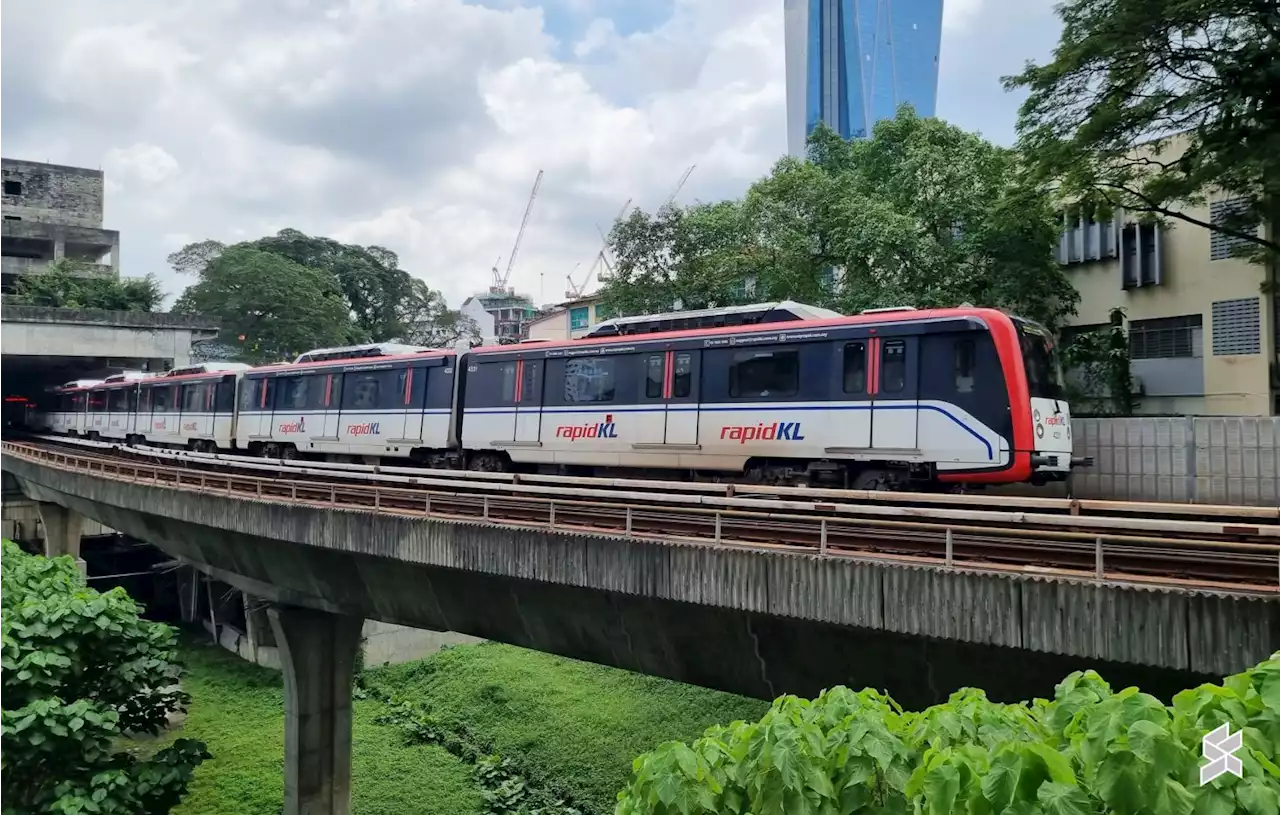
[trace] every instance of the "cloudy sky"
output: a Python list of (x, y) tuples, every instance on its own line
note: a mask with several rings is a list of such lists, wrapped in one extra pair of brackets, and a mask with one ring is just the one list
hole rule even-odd
[[(124, 275), (156, 274), (173, 295), (188, 283), (165, 265), (166, 254), (193, 240), (247, 240), (288, 227), (395, 250), (406, 268), (446, 294), (452, 305), (487, 285), (496, 258), (505, 266), (536, 172), (546, 173), (511, 281), (540, 302), (561, 299), (567, 273), (583, 274), (599, 248), (599, 233), (628, 198), (649, 210), (665, 200), (688, 165), (698, 165), (678, 199), (685, 203), (737, 195), (785, 151), (782, 0), (55, 0), (7, 0), (3, 7), (0, 135), (6, 157), (103, 168), (108, 182), (106, 226), (121, 230)], [(1008, 144), (1019, 97), (1003, 92), (998, 78), (1049, 54), (1059, 31), (1050, 0), (946, 0), (938, 115)]]

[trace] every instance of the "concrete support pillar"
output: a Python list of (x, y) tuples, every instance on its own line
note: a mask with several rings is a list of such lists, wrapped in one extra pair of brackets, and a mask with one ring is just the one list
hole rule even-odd
[(351, 694), (354, 666), (363, 623), (362, 619), (301, 608), (274, 606), (267, 610), (279, 651), (285, 683), (285, 790), (284, 815), (350, 815), (350, 802), (352, 717)]
[(113, 275), (118, 277), (120, 272), (120, 249), (118, 235), (112, 242), (109, 254), (109, 262)]
[(54, 237), (53, 254), (53, 260), (55, 261), (62, 260), (65, 256), (65, 238), (60, 234)]
[(84, 517), (58, 504), (42, 502), (38, 505), (44, 531), (44, 548), (46, 556), (52, 558), (66, 555), (74, 558), (81, 572), (86, 573), (86, 563), (80, 556), (80, 548)]

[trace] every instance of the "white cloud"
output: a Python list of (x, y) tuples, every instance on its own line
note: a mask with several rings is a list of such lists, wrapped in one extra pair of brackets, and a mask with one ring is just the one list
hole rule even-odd
[[(605, 0), (301, 0), (261, 4), (243, 0), (9, 0), (2, 33), (5, 156), (105, 168), (109, 184), (107, 226), (121, 230), (125, 274), (157, 273), (173, 294), (189, 282), (166, 272), (164, 257), (186, 240), (253, 238), (285, 226), (347, 240), (379, 243), (401, 254), (402, 265), (445, 293), (452, 304), (488, 285), (495, 257), (505, 266), (536, 172), (546, 173), (511, 281), (525, 292), (555, 300), (576, 263), (581, 275), (600, 246), (595, 224), (605, 227), (626, 198), (649, 209), (664, 201), (688, 165), (698, 166), (681, 193), (681, 201), (737, 195), (785, 150), (782, 0), (675, 0), (651, 7)], [(1033, 56), (1014, 20), (1046, 29), (1047, 10), (1027, 11), (1013, 0), (948, 0), (940, 101), (969, 127), (1007, 132), (1016, 101), (999, 91), (998, 76)]]

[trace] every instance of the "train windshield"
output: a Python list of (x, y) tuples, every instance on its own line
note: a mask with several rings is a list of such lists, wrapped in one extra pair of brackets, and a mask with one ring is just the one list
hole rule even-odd
[(1030, 394), (1032, 398), (1065, 399), (1059, 358), (1053, 337), (1047, 330), (1037, 324), (1028, 321), (1017, 320), (1018, 332)]

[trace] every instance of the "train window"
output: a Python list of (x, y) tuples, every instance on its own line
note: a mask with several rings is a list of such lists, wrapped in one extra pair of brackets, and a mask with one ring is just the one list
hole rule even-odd
[(72, 407), (74, 412), (82, 412), (85, 408), (86, 401), (84, 392), (74, 393), (72, 397)]
[(675, 362), (674, 370), (672, 396), (676, 398), (686, 397), (690, 395), (692, 382), (692, 353), (677, 353), (674, 358)]
[(502, 403), (511, 403), (515, 401), (516, 363), (515, 361), (500, 364), (500, 368), (502, 380)]
[(177, 412), (177, 406), (174, 392), (177, 387), (171, 386), (150, 388), (152, 399), (152, 408), (154, 413), (160, 413)]
[(576, 359), (566, 360), (565, 369), (564, 400), (569, 403), (588, 403), (613, 401), (616, 391), (615, 376), (616, 358), (602, 358)]
[(343, 385), (341, 406), (343, 410), (376, 410), (385, 405), (389, 407), (399, 405), (403, 398), (403, 381), (396, 390), (395, 380), (387, 381), (387, 371), (350, 373), (346, 376)]
[(88, 395), (89, 412), (93, 413), (104, 412), (106, 409), (106, 397), (107, 395), (105, 391), (91, 391)]
[(208, 412), (207, 397), (208, 383), (187, 383), (182, 386), (181, 409), (183, 413)]
[(138, 396), (138, 413), (151, 413), (151, 388), (140, 388)]
[(135, 387), (131, 387), (124, 390), (126, 394), (126, 408), (127, 412), (133, 413), (138, 411), (139, 403), (139, 389)]
[(128, 394), (130, 389), (126, 388), (118, 388), (108, 392), (108, 411), (114, 413), (127, 411)]
[(976, 355), (975, 343), (973, 339), (958, 339), (955, 344), (955, 362), (954, 367), (956, 393), (973, 393), (975, 385)]
[(843, 393), (862, 393), (866, 386), (866, 342), (851, 342), (844, 345), (843, 356)]
[(259, 403), (258, 392), (263, 380), (246, 378), (241, 383), (238, 404), (238, 409), (242, 412), (248, 412), (253, 411), (258, 408)]
[(663, 382), (665, 371), (665, 355), (650, 355), (646, 361), (646, 376), (645, 397), (651, 399), (663, 397)]
[(887, 340), (883, 342), (881, 351), (879, 391), (887, 393), (896, 393), (904, 390), (906, 378), (906, 343), (902, 340)]
[(215, 383), (214, 407), (214, 411), (218, 413), (232, 413), (235, 401), (235, 384), (234, 380), (228, 380)]
[(798, 392), (799, 378), (799, 355), (797, 351), (744, 351), (735, 354), (729, 370), (729, 389), (731, 398), (759, 398), (792, 396)]

